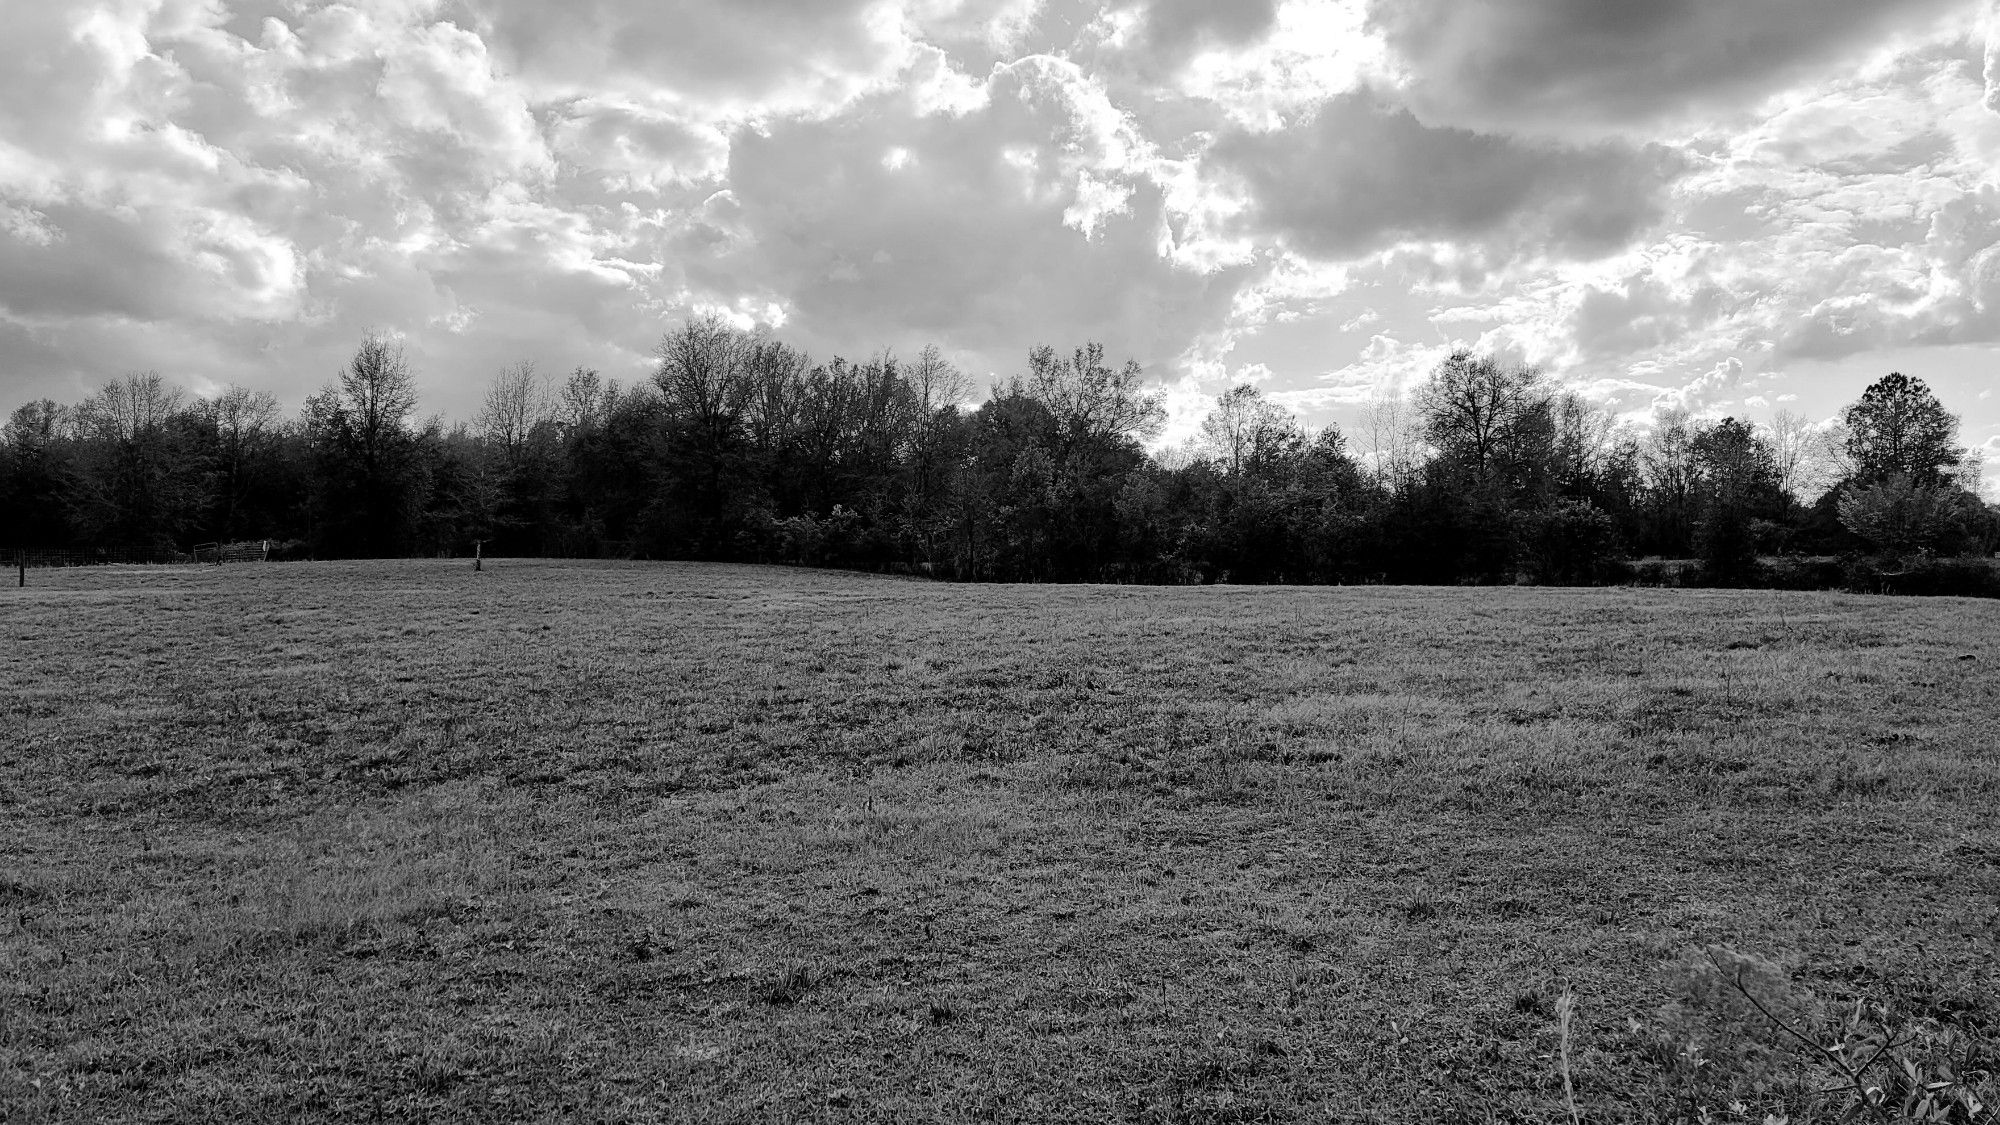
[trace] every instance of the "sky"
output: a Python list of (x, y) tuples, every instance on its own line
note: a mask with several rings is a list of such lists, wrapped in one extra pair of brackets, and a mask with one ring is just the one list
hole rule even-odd
[(2000, 477), (2000, 2), (1897, 0), (407, 0), (0, 0), (0, 410), (41, 395), (72, 402), (127, 371), (156, 370), (199, 394), (242, 383), (294, 406), (330, 379), (367, 331), (401, 335), (429, 413), (469, 418), (498, 370), (523, 361), (556, 378), (581, 364), (628, 382), (645, 378), (658, 339), (690, 315), (719, 314), (830, 359), (939, 346), (982, 386), (1020, 371), (1032, 345), (1100, 343), (1157, 379), (1172, 413), (1167, 439), (1191, 432), (1218, 392), (1249, 381), (1314, 425), (1356, 426), (1370, 400), (1415, 387), (1456, 346), (1531, 364), (1631, 421), (1668, 406), (1764, 421), (1781, 408), (1825, 419), (1891, 369), (1929, 380)]

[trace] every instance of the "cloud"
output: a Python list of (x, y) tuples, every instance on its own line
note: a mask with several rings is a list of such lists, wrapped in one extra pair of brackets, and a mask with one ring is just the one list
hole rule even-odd
[(594, 176), (611, 192), (657, 192), (670, 186), (714, 179), (726, 169), (729, 144), (724, 130), (641, 104), (611, 98), (579, 97), (548, 109), (548, 131), (554, 155), (577, 174)]
[(1732, 356), (1719, 361), (1708, 371), (1672, 390), (1658, 396), (1655, 400), (1655, 408), (1678, 407), (1699, 413), (1709, 406), (1728, 399), (1740, 386), (1743, 381), (1745, 366), (1741, 360)]
[(1426, 382), (1444, 360), (1469, 342), (1460, 340), (1430, 344), (1412, 344), (1386, 334), (1377, 333), (1357, 352), (1353, 361), (1316, 377), (1321, 386), (1277, 395), (1292, 408), (1305, 410), (1358, 405), (1389, 397), (1407, 395)]
[(1988, 110), (2000, 113), (2000, 0), (1986, 0), (1983, 23), (1984, 54), (1983, 59), (1983, 76), (1985, 88), (1983, 103)]
[(545, 98), (616, 95), (659, 106), (698, 106), (715, 115), (740, 117), (792, 112), (834, 113), (849, 100), (890, 79), (909, 61), (910, 43), (894, 6), (866, 0), (579, 0), (555, 6), (539, 0), (461, 0), (468, 22), (506, 63), (506, 69)]
[[(1749, 373), (1785, 370), (1806, 359), (1817, 370), (1883, 349), (1989, 343), (2000, 338), (2000, 196), (1989, 155), (2000, 128), (1982, 106), (1978, 67), (1963, 52), (1919, 50), (1892, 65), (1787, 94), (1784, 106), (1753, 127), (1716, 137), (1665, 195), (1663, 219), (1647, 239), (1600, 260), (1542, 263), (1488, 280), (1491, 288), (1449, 312), (1447, 330), (1478, 326), (1488, 339), (1511, 338), (1528, 356), (1579, 386), (1600, 387), (1623, 402), (1668, 391), (1698, 407), (1714, 402), (1716, 365), (1735, 359)], [(1435, 278), (1407, 272), (1421, 288), (1450, 293), (1464, 288), (1442, 269)], [(1358, 267), (1358, 284), (1378, 283), (1387, 273), (1383, 267)]]
[[(595, 193), (565, 193), (553, 135), (573, 153), (603, 138), (545, 129), (539, 108), (472, 32), (434, 17), (437, 4), (322, 4), (299, 9), (169, 1), (92, 9), (50, 4), (14, 26), (13, 65), (0, 76), (0, 313), (10, 341), (10, 381), (51, 393), (95, 384), (129, 367), (155, 367), (186, 383), (243, 380), (296, 399), (334, 369), (340, 353), (371, 326), (409, 331), (413, 353), (484, 367), (499, 349), (570, 347), (598, 361), (615, 361), (618, 346), (578, 338), (579, 321), (615, 333), (652, 301), (646, 267), (614, 264), (646, 256), (647, 227)], [(487, 371), (449, 371), (456, 389), (438, 404), (463, 412)], [(27, 93), (41, 65), (49, 70), (44, 97)]]
[(1522, 141), (1455, 128), (1433, 128), (1365, 90), (1329, 98), (1312, 117), (1278, 133), (1231, 132), (1214, 142), (1214, 166), (1239, 181), (1251, 201), (1245, 222), (1277, 235), (1300, 252), (1324, 259), (1352, 258), (1403, 240), (1446, 239), (1488, 248), (1502, 256), (1594, 257), (1620, 248), (1661, 216), (1665, 188), (1684, 170), (1683, 159), (1669, 149), (1604, 143), (1582, 146)]
[(1700, 111), (1738, 112), (1766, 94), (1835, 69), (1897, 35), (1930, 33), (1947, 19), (1961, 26), (1976, 6), (1966, 0), (1566, 0), (1518, 0), (1508, 3), (1461, 3), (1454, 0), (1373, 0), (1370, 25), (1385, 37), (1406, 68), (1410, 101), (1426, 119), (1485, 128), (1512, 127), (1545, 131), (1585, 125), (1660, 122)]
[(690, 274), (699, 288), (767, 291), (787, 308), (789, 332), (820, 351), (844, 351), (949, 338), (976, 373), (1009, 374), (1036, 340), (1067, 347), (1093, 338), (1165, 375), (1194, 327), (1224, 316), (1247, 268), (1197, 269), (1178, 266), (1161, 242), (1171, 214), (1167, 192), (1150, 177), (1155, 155), (1126, 118), (1070, 62), (1035, 58), (994, 72), (984, 107), (957, 117), (918, 114), (908, 100), (884, 95), (838, 121), (794, 121), (734, 138), (729, 176), (734, 203), (728, 247)]
[(1245, 47), (1258, 42), (1276, 26), (1278, 0), (1150, 0), (1141, 11), (1133, 40), (1146, 57), (1145, 70), (1176, 70), (1204, 49)]
[[(100, 0), (20, 6), (0, 47), (0, 359), (8, 392), (67, 395), (131, 368), (155, 367), (189, 384), (242, 380), (298, 402), (371, 327), (405, 333), (431, 409), (467, 415), (492, 371), (517, 359), (636, 375), (659, 332), (694, 310), (775, 328), (821, 355), (940, 342), (978, 378), (1013, 372), (1028, 345), (1100, 339), (1198, 401), (1247, 371), (1288, 404), (1334, 406), (1425, 375), (1447, 337), (1523, 359), (1625, 403), (1710, 386), (1717, 363), (1739, 359), (1747, 381), (1793, 358), (1839, 360), (1878, 348), (2000, 339), (2000, 115), (1988, 109), (1993, 6), (1980, 43), (1969, 33), (1972, 5), (1909, 0), (1727, 5), (1711, 0), (1376, 4), (1358, 0), (699, 0)], [(1328, 351), (1377, 340), (1322, 382)]]
[(1397, 73), (1383, 41), (1367, 30), (1365, 10), (1356, 0), (1329, 3), (1310, 0), (1289, 0), (1277, 8), (1270, 31), (1261, 38), (1228, 50), (1210, 50), (1193, 55), (1176, 76), (1176, 91), (1189, 102), (1213, 109), (1228, 125), (1255, 132), (1273, 131), (1294, 123), (1330, 97), (1367, 87), (1393, 89)]

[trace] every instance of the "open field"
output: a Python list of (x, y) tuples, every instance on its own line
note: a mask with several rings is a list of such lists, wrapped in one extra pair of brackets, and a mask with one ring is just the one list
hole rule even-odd
[(987, 587), (748, 567), (502, 562), (321, 564), (36, 572), (0, 606), (0, 1119), (64, 1120), (1566, 1121), (1556, 999), (1574, 990), (1570, 1075), (1583, 1121), (1808, 1118), (1818, 1084), (1679, 963), (1717, 943), (1776, 961), (1790, 976), (1796, 1018), (1862, 994), (1935, 1022), (1929, 1044), (1977, 1068), (2000, 1039), (2000, 602), (1817, 594), (1540, 589)]

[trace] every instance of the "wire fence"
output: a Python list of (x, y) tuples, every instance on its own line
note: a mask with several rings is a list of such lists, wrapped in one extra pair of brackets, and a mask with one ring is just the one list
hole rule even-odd
[(125, 565), (193, 565), (269, 561), (272, 545), (268, 540), (229, 543), (202, 543), (184, 551), (173, 545), (102, 545), (83, 547), (20, 546), (0, 547), (0, 563), (9, 569), (38, 569)]
[(152, 545), (102, 545), (89, 547), (19, 547), (0, 549), (0, 556), (10, 567), (45, 568), (58, 568), (115, 565), (188, 565), (198, 561), (192, 552), (183, 552), (172, 546)]
[(215, 564), (270, 561), (273, 544), (267, 540), (224, 543), (207, 543), (195, 545), (191, 550), (194, 561)]

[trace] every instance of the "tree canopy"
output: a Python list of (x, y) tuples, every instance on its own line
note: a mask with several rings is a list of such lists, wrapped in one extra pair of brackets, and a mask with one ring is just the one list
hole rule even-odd
[(1860, 398), (1842, 413), (1847, 430), (1846, 447), (1860, 481), (1875, 484), (1901, 472), (1924, 487), (1940, 484), (1959, 464), (1966, 451), (1956, 445), (1959, 417), (1947, 412), (1924, 381), (1894, 372), (1867, 387)]
[(1148, 450), (1167, 420), (1162, 397), (1136, 362), (1114, 360), (1100, 344), (1036, 347), (980, 401), (941, 350), (821, 358), (716, 318), (695, 318), (662, 334), (651, 376), (629, 386), (582, 367), (553, 380), (525, 362), (494, 371), (478, 415), (459, 425), (419, 417), (419, 377), (393, 337), (366, 336), (345, 365), (291, 417), (270, 396), (238, 387), (195, 398), (153, 371), (120, 377), (77, 404), (23, 403), (0, 428), (0, 522), (20, 545), (179, 545), (244, 537), (285, 541), (295, 553), (329, 556), (486, 552), (762, 560), (889, 569), (969, 579), (1179, 582), (1583, 582), (1607, 580), (1630, 557), (1698, 558), (1709, 581), (1752, 582), (1773, 553), (1954, 553), (1992, 549), (2000, 517), (1963, 484), (1955, 420), (1921, 382), (1896, 373), (1869, 386), (1835, 426), (1782, 415), (1767, 426), (1667, 409), (1635, 428), (1531, 367), (1461, 350), (1445, 358), (1408, 400), (1370, 411), (1359, 454), (1338, 426), (1312, 427), (1251, 384), (1225, 388), (1175, 450)]

